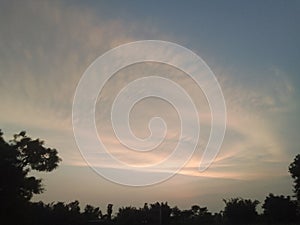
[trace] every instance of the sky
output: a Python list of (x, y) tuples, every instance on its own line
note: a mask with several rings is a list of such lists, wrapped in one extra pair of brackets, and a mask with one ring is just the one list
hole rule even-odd
[[(136, 1), (0, 1), (0, 94), (1, 102), (0, 125), (7, 139), (22, 130), (26, 130), (28, 135), (45, 140), (47, 146), (57, 149), (63, 160), (56, 171), (36, 175), (43, 178), (46, 190), (43, 194), (33, 197), (35, 201), (42, 200), (46, 202), (79, 200), (83, 204), (99, 205), (103, 211), (108, 203), (113, 203), (115, 207), (127, 205), (142, 207), (145, 202), (168, 201), (170, 205), (187, 208), (194, 204), (207, 207), (211, 212), (219, 212), (224, 206), (222, 198), (241, 197), (263, 200), (268, 193), (292, 195), (292, 181), (288, 172), (288, 165), (299, 152), (300, 112), (299, 98), (300, 72), (300, 1)], [(182, 71), (166, 65), (147, 63), (132, 65), (117, 72), (106, 84), (97, 100), (95, 121), (99, 135), (112, 154), (120, 160), (135, 166), (150, 165), (166, 158), (172, 151), (178, 138), (180, 127), (179, 116), (171, 105), (159, 99), (146, 99), (136, 104), (129, 117), (133, 132), (140, 138), (149, 136), (148, 122), (154, 116), (161, 116), (168, 126), (165, 140), (154, 152), (138, 153), (124, 148), (118, 141), (111, 127), (110, 114), (111, 106), (119, 91), (130, 82), (141, 77), (159, 74), (176, 82), (184, 88), (193, 99), (199, 113), (201, 128), (200, 141), (192, 157), (176, 175), (161, 183), (144, 187), (130, 187), (114, 183), (102, 177), (89, 167), (76, 144), (72, 124), (72, 106), (76, 88), (85, 71), (94, 60), (111, 49), (120, 45), (141, 40), (160, 40), (177, 43), (191, 50), (204, 60), (216, 76), (223, 93), (227, 110), (226, 133), (218, 155), (209, 168), (203, 172), (196, 170), (209, 137), (211, 121), (209, 107), (206, 97)], [(96, 166), (111, 171), (118, 169), (103, 157)], [(168, 173), (168, 170), (155, 170), (156, 174)]]

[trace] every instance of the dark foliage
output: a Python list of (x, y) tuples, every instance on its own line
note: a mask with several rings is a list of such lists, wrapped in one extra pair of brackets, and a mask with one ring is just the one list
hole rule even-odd
[(256, 208), (259, 203), (259, 201), (255, 200), (253, 201), (249, 199), (235, 198), (233, 198), (229, 200), (224, 200), (225, 206), (224, 212), (224, 216), (229, 223), (232, 224), (241, 224), (250, 223), (254, 222), (257, 218), (257, 213)]
[(290, 172), (292, 177), (294, 180), (294, 190), (295, 196), (297, 199), (299, 203), (300, 201), (300, 154), (298, 154), (294, 159), (294, 161), (290, 164), (289, 168), (289, 172)]
[(56, 168), (60, 160), (56, 149), (44, 147), (44, 142), (38, 139), (32, 139), (26, 135), (26, 131), (23, 131), (18, 134), (14, 135), (13, 139), (9, 141), (4, 140), (2, 131), (0, 129), (0, 170), (1, 174), (0, 179), (0, 199), (1, 203), (0, 210), (0, 217), (10, 219), (8, 220), (22, 221), (25, 216), (27, 216), (25, 212), (28, 207), (29, 201), (32, 198), (33, 194), (38, 194), (43, 192), (42, 180), (28, 174), (33, 170), (40, 171), (49, 172)]
[[(0, 179), (0, 216), (2, 224), (13, 225), (190, 225), (249, 224), (254, 223), (262, 224), (283, 222), (281, 223), (299, 222), (299, 218), (296, 214), (297, 210), (297, 203), (288, 196), (287, 197), (270, 194), (266, 198), (263, 205), (264, 212), (262, 216), (258, 216), (256, 209), (259, 202), (255, 200), (236, 198), (225, 200), (225, 207), (223, 212), (213, 214), (205, 207), (194, 205), (189, 210), (181, 210), (176, 206), (172, 208), (166, 203), (158, 202), (148, 205), (146, 202), (142, 208), (138, 208), (130, 206), (119, 208), (115, 216), (113, 213), (113, 204), (108, 204), (105, 215), (103, 215), (99, 207), (87, 205), (81, 211), (79, 202), (75, 201), (68, 203), (60, 202), (48, 204), (41, 202), (34, 203), (30, 201), (33, 195), (42, 193), (44, 189), (41, 181), (42, 180), (30, 175), (32, 170), (39, 171), (50, 172), (56, 168), (61, 160), (58, 156), (57, 150), (45, 147), (44, 142), (38, 139), (32, 139), (23, 131), (16, 135), (9, 141), (4, 141), (3, 134), (0, 129), (0, 170), (1, 174)], [(299, 202), (300, 176), (300, 155), (297, 155), (294, 160), (289, 166), (289, 170), (294, 180), (294, 189), (295, 195)]]
[(262, 207), (263, 207), (264, 211), (264, 215), (267, 219), (268, 222), (292, 222), (296, 220), (297, 212), (297, 205), (296, 201), (292, 201), (288, 195), (287, 197), (280, 195), (282, 196), (276, 196), (272, 194), (269, 194), (266, 198)]

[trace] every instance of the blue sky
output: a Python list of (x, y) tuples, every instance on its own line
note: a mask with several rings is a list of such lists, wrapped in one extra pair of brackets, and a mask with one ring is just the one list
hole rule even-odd
[[(291, 180), (287, 171), (288, 165), (299, 150), (300, 109), (299, 105), (300, 37), (300, 1), (152, 1), (6, 1), (2, 1), (0, 9), (0, 92), (2, 108), (0, 116), (1, 127), (7, 136), (25, 129), (30, 136), (43, 138), (49, 146), (57, 148), (63, 160), (59, 169), (51, 174), (42, 174), (47, 191), (36, 198), (49, 202), (61, 200), (66, 201), (77, 199), (84, 203), (90, 203), (104, 207), (109, 201), (116, 205), (131, 205), (142, 206), (144, 202), (165, 201), (183, 208), (196, 204), (208, 206), (210, 210), (217, 211), (223, 208), (222, 199), (237, 196), (256, 198), (261, 201), (270, 192), (277, 194), (292, 194)], [(205, 173), (200, 174), (194, 170), (201, 155), (201, 148), (180, 173), (162, 184), (143, 188), (131, 188), (112, 183), (97, 175), (86, 163), (81, 156), (74, 139), (71, 120), (73, 96), (77, 85), (86, 68), (99, 56), (112, 48), (121, 44), (144, 39), (156, 39), (174, 42), (189, 48), (203, 58), (215, 74), (222, 88), (227, 106), (227, 129), (223, 145), (215, 162)], [(148, 65), (125, 69), (115, 76), (101, 95), (106, 102), (98, 104), (99, 116), (97, 122), (107, 144), (120, 158), (131, 161), (131, 156), (119, 154), (120, 148), (113, 138), (108, 119), (109, 103), (123, 85), (149, 69)], [(136, 115), (140, 116), (139, 107), (144, 116), (139, 118), (134, 126), (135, 131), (146, 136), (145, 125), (153, 113), (167, 114), (171, 130), (169, 134), (172, 138), (172, 131), (178, 129), (175, 115), (169, 107), (160, 102), (152, 103), (148, 102), (136, 108)], [(182, 78), (181, 72), (161, 67), (161, 71), (188, 89), (192, 84)], [(201, 91), (189, 92), (201, 110), (200, 115), (205, 116), (208, 109)], [(203, 141), (207, 140), (208, 125), (204, 123)], [(150, 162), (164, 156), (160, 154), (149, 155)], [(110, 168), (109, 164), (104, 161), (99, 166)], [(158, 112), (153, 109), (161, 107), (164, 112)]]

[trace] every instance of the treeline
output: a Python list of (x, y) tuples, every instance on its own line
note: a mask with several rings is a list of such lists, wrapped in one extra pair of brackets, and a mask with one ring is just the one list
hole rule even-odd
[(262, 204), (263, 211), (262, 215), (257, 213), (257, 207), (260, 203), (256, 200), (237, 198), (223, 200), (225, 205), (224, 209), (218, 213), (212, 213), (205, 207), (197, 205), (193, 205), (190, 209), (182, 210), (176, 206), (172, 207), (166, 202), (149, 204), (145, 203), (143, 207), (138, 208), (131, 206), (122, 207), (114, 211), (112, 203), (103, 211), (98, 207), (87, 205), (82, 210), (78, 201), (68, 203), (60, 202), (48, 204), (41, 202), (30, 202), (32, 196), (43, 192), (42, 180), (30, 175), (31, 170), (49, 172), (57, 168), (60, 161), (57, 150), (45, 147), (42, 140), (29, 138), (24, 131), (17, 134), (9, 141), (4, 140), (3, 135), (0, 129), (0, 223), (8, 225), (117, 225), (184, 225), (209, 224), (213, 225), (224, 224), (285, 224), (290, 223), (299, 224), (300, 220), (300, 155), (297, 155), (289, 167), (289, 171), (294, 181), (294, 186), (295, 200), (288, 196), (278, 196), (271, 194), (267, 196)]
[(224, 210), (218, 213), (212, 213), (208, 211), (207, 207), (202, 207), (194, 204), (190, 209), (184, 210), (179, 209), (177, 206), (173, 207), (169, 206), (167, 202), (150, 204), (145, 203), (143, 207), (138, 208), (130, 206), (122, 207), (113, 213), (113, 205), (109, 204), (106, 211), (102, 212), (99, 207), (95, 207), (90, 205), (86, 205), (83, 210), (80, 209), (79, 202), (75, 201), (67, 204), (62, 202), (47, 204), (41, 202), (29, 204), (26, 211), (23, 211), (22, 217), (27, 219), (21, 224), (40, 225), (86, 225), (90, 224), (101, 225), (157, 225), (161, 224), (166, 225), (196, 225), (240, 224), (290, 224), (299, 222), (299, 217), (297, 214), (297, 202), (290, 199), (290, 197), (278, 196), (270, 194), (265, 200), (262, 206), (263, 210), (262, 214), (257, 214), (257, 205), (260, 203), (256, 200), (236, 198), (224, 200), (225, 205)]

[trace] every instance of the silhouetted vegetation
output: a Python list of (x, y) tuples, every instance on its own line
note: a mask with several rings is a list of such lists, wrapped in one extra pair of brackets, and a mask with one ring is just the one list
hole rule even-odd
[(292, 177), (294, 180), (294, 190), (295, 196), (297, 199), (299, 204), (300, 200), (300, 154), (298, 154), (295, 158), (293, 162), (290, 164), (289, 168), (289, 172), (290, 172)]
[(239, 198), (234, 198), (227, 200), (223, 200), (225, 204), (224, 210), (218, 213), (212, 213), (205, 207), (194, 205), (189, 209), (181, 210), (176, 206), (172, 207), (166, 202), (158, 202), (151, 204), (145, 203), (143, 207), (139, 208), (131, 206), (121, 207), (114, 213), (113, 204), (108, 204), (105, 215), (99, 208), (88, 204), (81, 210), (79, 202), (75, 201), (69, 203), (59, 202), (47, 204), (40, 202), (31, 202), (32, 194), (38, 194), (43, 192), (42, 180), (30, 175), (31, 170), (49, 172), (57, 168), (58, 164), (61, 160), (56, 149), (44, 147), (44, 142), (38, 139), (32, 139), (23, 131), (16, 135), (9, 141), (4, 141), (3, 134), (0, 129), (0, 167), (1, 171), (0, 186), (0, 194), (1, 206), (0, 211), (1, 223), (9, 225), (110, 225), (196, 225), (245, 224), (276, 224), (299, 223), (299, 214), (297, 215), (297, 199), (299, 204), (300, 180), (300, 155), (297, 155), (294, 160), (289, 166), (289, 170), (294, 181), (294, 189), (296, 200), (291, 199), (289, 196), (278, 196), (270, 194), (266, 198), (262, 206), (263, 210), (263, 214), (257, 214), (257, 207), (259, 202), (255, 200)]
[(257, 218), (258, 212), (257, 214), (256, 208), (259, 203), (259, 201), (255, 200), (253, 201), (249, 199), (235, 198), (228, 200), (224, 200), (225, 204), (224, 215), (224, 219), (228, 221), (231, 224), (241, 224), (246, 223), (244, 222), (250, 223), (254, 222)]
[(32, 170), (39, 171), (49, 172), (56, 168), (60, 160), (57, 154), (58, 150), (44, 147), (44, 142), (38, 139), (32, 139), (25, 134), (27, 133), (23, 131), (18, 134), (14, 135), (13, 139), (7, 142), (4, 140), (2, 131), (0, 129), (0, 167), (1, 171), (0, 186), (0, 193), (1, 209), (0, 216), (2, 219), (13, 220), (18, 220), (23, 223), (23, 219), (26, 215), (26, 210), (29, 206), (29, 200), (32, 198), (33, 194), (38, 194), (43, 192), (42, 181), (33, 176), (28, 175)]
[(288, 195), (287, 197), (280, 195), (282, 196), (276, 196), (272, 194), (269, 194), (266, 198), (262, 207), (264, 210), (264, 214), (267, 219), (268, 222), (292, 222), (296, 220), (297, 214), (297, 206), (296, 201), (292, 201)]

